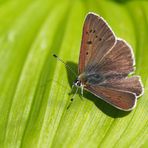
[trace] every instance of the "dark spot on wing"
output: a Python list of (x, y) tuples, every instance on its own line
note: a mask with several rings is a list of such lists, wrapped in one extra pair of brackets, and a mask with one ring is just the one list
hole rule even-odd
[(92, 30), (91, 28), (89, 32), (90, 32), (91, 34)]
[(94, 33), (97, 31), (93, 30), (93, 34)]
[(86, 55), (88, 55), (88, 52), (86, 52)]
[(98, 38), (97, 34), (96, 37), (97, 38)]
[(102, 41), (102, 38), (99, 38), (99, 41)]
[(92, 41), (87, 41), (87, 44), (92, 44)]
[(87, 36), (89, 34), (87, 30), (86, 32)]

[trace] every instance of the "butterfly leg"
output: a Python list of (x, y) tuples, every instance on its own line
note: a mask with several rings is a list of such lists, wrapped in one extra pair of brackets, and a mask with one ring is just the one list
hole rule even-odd
[(77, 87), (75, 92), (71, 99), (72, 102), (73, 100), (74, 99), (76, 94), (77, 94), (78, 90), (78, 87)]
[(69, 93), (70, 96), (73, 92), (74, 85), (72, 85), (71, 90)]
[(74, 83), (72, 86), (72, 91), (74, 87)]
[(78, 87), (77, 87), (75, 92), (70, 101), (71, 101), (67, 107), (68, 110), (71, 105), (74, 99), (76, 94), (77, 94), (78, 90)]
[(83, 86), (81, 86), (81, 94), (83, 98)]

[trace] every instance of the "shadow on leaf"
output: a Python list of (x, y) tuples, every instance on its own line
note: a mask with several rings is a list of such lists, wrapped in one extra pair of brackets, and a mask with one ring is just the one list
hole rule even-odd
[[(117, 3), (123, 4), (130, 1), (130, 0), (110, 0), (112, 1), (113, 1)], [(109, 0), (107, 0), (109, 1), (111, 1)]]

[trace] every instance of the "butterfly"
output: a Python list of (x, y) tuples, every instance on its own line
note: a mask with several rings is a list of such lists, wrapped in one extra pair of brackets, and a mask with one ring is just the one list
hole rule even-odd
[[(73, 85), (77, 88), (75, 93), (71, 101), (72, 101), (79, 88), (81, 88), (81, 93), (83, 96), (83, 89), (84, 89), (118, 109), (125, 111), (130, 111), (136, 106), (137, 98), (141, 96), (144, 92), (143, 85), (140, 76), (133, 76), (129, 77), (129, 74), (133, 73), (135, 69), (134, 64), (135, 66), (134, 55), (131, 46), (125, 41), (123, 39), (117, 38), (112, 30), (105, 20), (101, 17), (94, 13), (88, 13), (85, 19), (83, 29), (81, 45), (80, 52), (78, 68), (78, 76), (74, 82), (73, 81)], [(76, 75), (70, 67), (62, 60), (54, 54), (53, 56), (55, 57), (63, 63)]]
[(143, 86), (141, 81), (140, 76), (135, 76), (129, 77), (128, 75), (134, 71), (134, 64), (135, 66), (134, 55), (132, 49), (128, 43), (122, 39), (117, 38), (112, 30), (105, 20), (101, 17), (96, 14), (92, 13), (88, 13), (84, 22), (82, 38), (80, 52), (78, 68), (78, 76), (73, 85), (77, 87), (77, 88), (81, 88), (83, 95), (83, 88), (113, 106), (121, 110), (128, 111), (132, 110), (136, 106), (137, 98), (143, 94)]

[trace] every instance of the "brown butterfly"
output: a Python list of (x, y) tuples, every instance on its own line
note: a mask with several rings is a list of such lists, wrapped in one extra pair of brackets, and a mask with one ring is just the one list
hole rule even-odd
[[(131, 48), (124, 40), (117, 38), (109, 26), (103, 18), (93, 13), (88, 13), (85, 20), (83, 28), (82, 40), (79, 59), (78, 72), (79, 75), (72, 85), (77, 87), (76, 94), (79, 87), (81, 88), (81, 92), (83, 96), (83, 88), (98, 97), (105, 101), (111, 105), (121, 110), (128, 111), (132, 110), (136, 106), (137, 98), (143, 94), (143, 86), (139, 76), (135, 76), (129, 77), (127, 76), (134, 71), (134, 56)], [(55, 55), (53, 55), (57, 58), (64, 63), (64, 62)], [(65, 66), (69, 68), (68, 65)]]
[(78, 71), (79, 75), (75, 81), (74, 86), (83, 88), (115, 107), (121, 110), (127, 111), (131, 110), (136, 106), (137, 98), (143, 94), (143, 88), (142, 83), (139, 76), (128, 77), (128, 75), (134, 71), (134, 63), (135, 65), (132, 49), (124, 40), (117, 38), (109, 26), (103, 18), (93, 13), (89, 13), (86, 17), (84, 24), (83, 31), (79, 61)]

